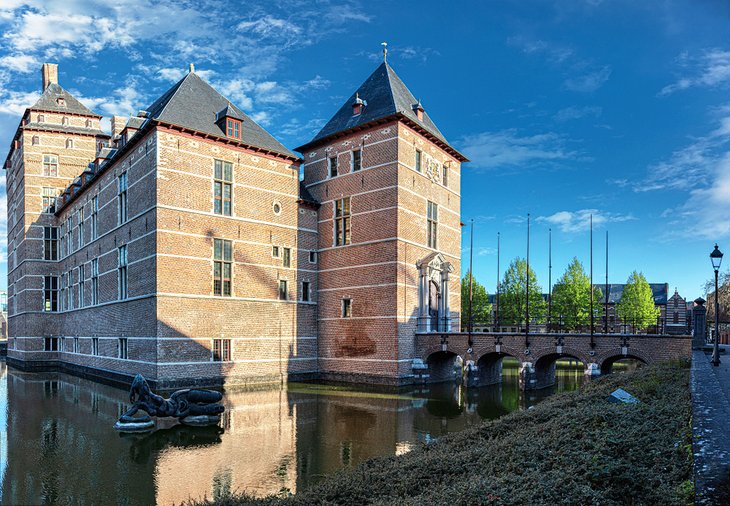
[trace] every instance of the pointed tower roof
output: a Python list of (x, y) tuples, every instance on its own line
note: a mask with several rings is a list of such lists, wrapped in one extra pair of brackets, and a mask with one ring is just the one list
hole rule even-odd
[(162, 122), (218, 137), (226, 138), (225, 131), (218, 121), (223, 113), (241, 120), (242, 133), (240, 143), (244, 145), (275, 153), (293, 159), (300, 158), (290, 151), (265, 130), (223, 96), (194, 72), (190, 72), (146, 109), (148, 117)]
[(46, 88), (36, 103), (28, 109), (35, 111), (40, 111), (75, 114), (97, 118), (102, 118), (99, 114), (93, 112), (57, 83), (51, 83)]
[[(311, 141), (296, 149), (301, 152), (313, 144), (337, 136), (346, 134), (354, 130), (368, 127), (380, 120), (401, 118), (462, 161), (468, 160), (464, 156), (451, 146), (427, 113), (423, 109), (420, 102), (414, 96), (388, 63), (384, 61), (344, 103), (338, 111)], [(365, 102), (360, 114), (353, 115), (352, 104), (358, 99)], [(420, 120), (417, 112), (420, 108), (423, 113)]]

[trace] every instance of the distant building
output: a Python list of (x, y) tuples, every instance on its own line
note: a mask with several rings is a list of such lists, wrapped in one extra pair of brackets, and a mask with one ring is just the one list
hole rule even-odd
[[(668, 283), (650, 283), (655, 305), (661, 310), (656, 323), (658, 331), (673, 334), (685, 334), (689, 333), (690, 312), (687, 308), (687, 301), (676, 291), (670, 299), (668, 295)], [(626, 284), (608, 284), (608, 325), (610, 333), (629, 332), (633, 330), (630, 322), (622, 322), (616, 313), (616, 306), (620, 301)], [(596, 314), (594, 324), (598, 331), (603, 331), (606, 302), (606, 284), (594, 284), (602, 293), (602, 299), (594, 301)], [(474, 322), (474, 331), (479, 332), (487, 332), (493, 330), (497, 316), (497, 302), (495, 294), (490, 294), (488, 298), (492, 308), (490, 322)], [(554, 330), (561, 327), (561, 315), (551, 312), (551, 321)], [(500, 322), (502, 331), (519, 331), (520, 327), (506, 322)], [(533, 324), (535, 331), (546, 331), (547, 327), (544, 323), (540, 325)], [(549, 296), (544, 292), (542, 296), (547, 303)], [(466, 330), (466, 324), (464, 320), (462, 328)]]

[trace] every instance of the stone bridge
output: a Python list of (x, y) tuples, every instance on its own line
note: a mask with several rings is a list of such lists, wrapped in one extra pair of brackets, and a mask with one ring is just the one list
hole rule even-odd
[(690, 335), (599, 334), (541, 333), (528, 334), (520, 333), (473, 333), (471, 348), (468, 333), (418, 333), (416, 337), (415, 358), (413, 362), (413, 372), (417, 380), (427, 382), (464, 381), (466, 386), (480, 386), (500, 383), (502, 379), (502, 358), (513, 357), (519, 362), (520, 387), (526, 390), (545, 388), (555, 384), (555, 368), (557, 359), (573, 359), (581, 362), (585, 368), (585, 375), (594, 376), (610, 373), (615, 362), (627, 358), (633, 358), (645, 364), (649, 364), (670, 360), (690, 360), (692, 351), (692, 341)]

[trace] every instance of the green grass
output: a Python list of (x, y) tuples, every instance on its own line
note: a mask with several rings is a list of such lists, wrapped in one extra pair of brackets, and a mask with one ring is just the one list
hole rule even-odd
[[(420, 447), (405, 455), (372, 459), (353, 469), (339, 472), (300, 494), (275, 496), (259, 499), (242, 496), (233, 496), (202, 504), (217, 504), (225, 506), (286, 504), (297, 505), (342, 505), (387, 504), (410, 505), (441, 504), (602, 504), (687, 504), (693, 501), (690, 416), (689, 371), (679, 363), (641, 368), (634, 372), (607, 376), (588, 383), (578, 391), (557, 395), (544, 401), (531, 410), (513, 413), (480, 426), (441, 438), (435, 443)], [(620, 386), (642, 400), (634, 406), (607, 402), (609, 393)]]

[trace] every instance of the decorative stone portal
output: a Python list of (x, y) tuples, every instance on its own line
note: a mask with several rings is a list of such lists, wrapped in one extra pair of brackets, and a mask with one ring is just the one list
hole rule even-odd
[(451, 322), (449, 298), (449, 274), (454, 271), (452, 265), (446, 261), (441, 253), (434, 252), (418, 262), (416, 266), (419, 272), (419, 300), (418, 323), (418, 332), (451, 332)]

